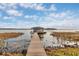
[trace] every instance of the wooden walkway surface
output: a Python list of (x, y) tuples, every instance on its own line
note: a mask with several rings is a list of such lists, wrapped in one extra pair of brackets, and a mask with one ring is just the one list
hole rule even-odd
[(37, 33), (34, 33), (29, 46), (27, 52), (27, 56), (46, 56), (46, 53), (44, 49), (42, 44), (41, 43), (40, 39)]

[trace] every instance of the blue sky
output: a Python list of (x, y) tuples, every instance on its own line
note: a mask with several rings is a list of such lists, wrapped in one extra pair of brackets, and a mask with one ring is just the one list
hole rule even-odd
[(68, 3), (70, 4), (66, 3), (3, 3), (1, 4), (0, 2), (0, 28), (4, 28), (2, 27), (7, 28), (28, 28), (36, 26), (49, 27), (56, 28), (71, 29), (79, 29), (79, 4), (77, 3)]

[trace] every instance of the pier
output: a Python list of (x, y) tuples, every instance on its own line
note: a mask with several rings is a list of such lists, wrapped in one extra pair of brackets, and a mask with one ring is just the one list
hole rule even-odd
[(37, 33), (34, 33), (31, 39), (31, 41), (27, 51), (27, 54), (25, 55), (30, 56), (46, 56), (46, 53), (44, 49), (40, 39)]

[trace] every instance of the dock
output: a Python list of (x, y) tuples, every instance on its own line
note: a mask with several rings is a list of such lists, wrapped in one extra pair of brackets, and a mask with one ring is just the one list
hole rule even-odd
[(27, 51), (27, 54), (25, 55), (30, 56), (46, 56), (46, 53), (44, 49), (40, 39), (37, 33), (34, 33), (31, 39), (31, 41)]

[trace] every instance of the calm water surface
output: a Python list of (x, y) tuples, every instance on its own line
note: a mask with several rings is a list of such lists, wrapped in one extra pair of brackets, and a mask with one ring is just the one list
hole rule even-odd
[[(7, 33), (12, 32), (21, 32), (25, 34), (16, 38), (13, 38), (5, 40), (7, 43), (8, 41), (7, 45), (10, 46), (15, 45), (22, 46), (27, 45), (27, 47), (30, 42), (31, 38), (31, 34), (29, 33), (33, 30), (0, 30), (0, 34), (1, 33), (9, 32)], [(43, 41), (42, 39), (42, 43), (45, 47), (50, 46), (54, 45), (52, 46), (59, 45), (57, 42), (56, 38), (52, 37), (54, 36), (49, 35), (54, 32), (67, 31), (71, 32), (78, 31), (79, 31), (79, 30), (43, 30), (47, 33), (44, 35)], [(17, 42), (17, 43), (16, 44), (16, 42)]]

